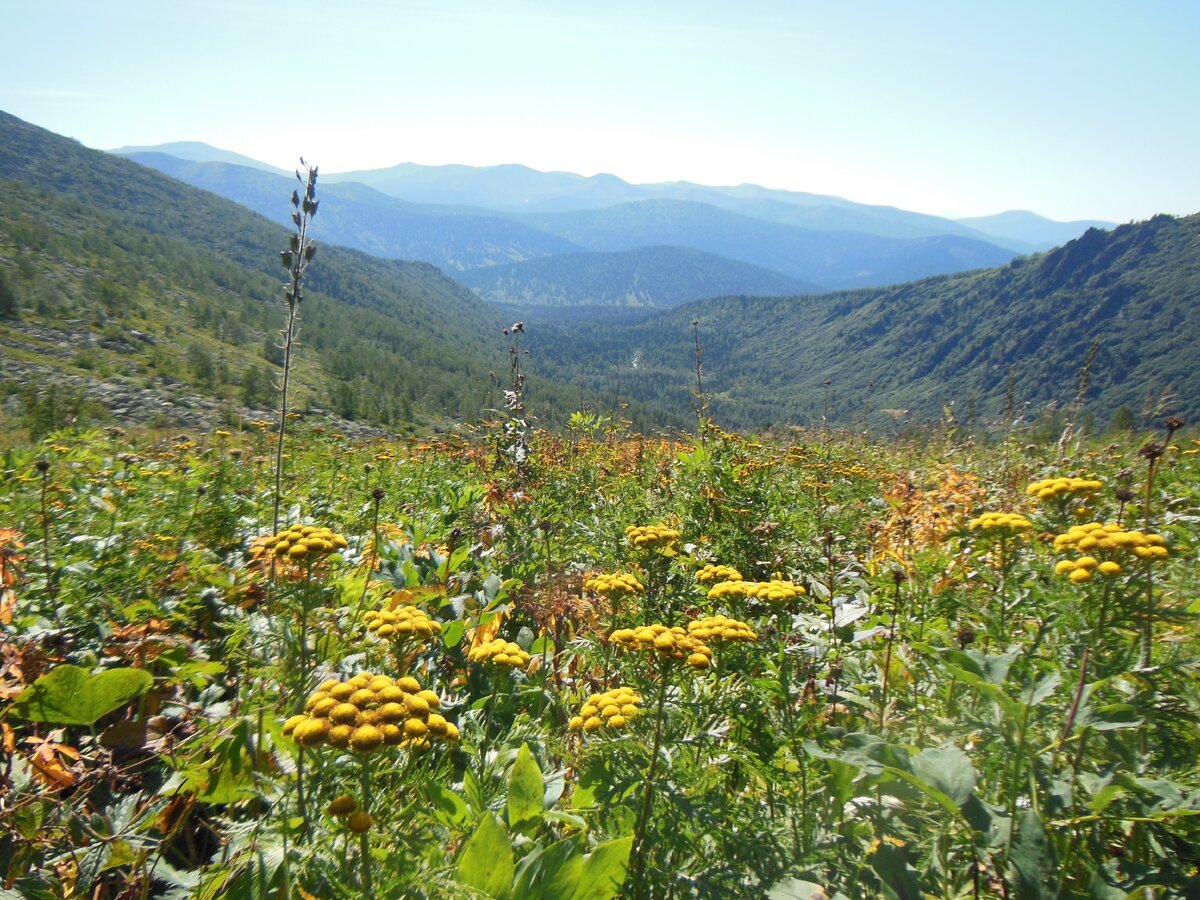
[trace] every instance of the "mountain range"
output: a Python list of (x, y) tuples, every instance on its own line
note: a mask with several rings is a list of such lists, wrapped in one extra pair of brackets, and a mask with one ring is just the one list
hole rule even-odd
[[(920, 277), (996, 265), (1043, 245), (1048, 235), (1083, 231), (1085, 223), (1053, 223), (1029, 213), (1018, 219), (981, 220), (981, 229), (938, 217), (818, 195), (743, 185), (723, 189), (682, 182), (637, 186), (608, 175), (586, 177), (562, 172), (541, 173), (523, 166), (470, 167), (401, 165), (386, 169), (323, 176), (332, 215), (317, 227), (322, 238), (378, 255), (430, 261), (453, 276), (479, 268), (559, 256), (553, 283), (546, 282), (547, 266), (522, 266), (491, 277), (462, 277), (488, 300), (544, 306), (560, 301), (576, 306), (605, 298), (638, 298), (658, 307), (713, 295), (683, 292), (684, 282), (677, 283), (670, 296), (649, 296), (645, 283), (631, 282), (629, 266), (614, 266), (611, 258), (589, 258), (586, 253), (672, 247), (705, 253), (702, 272), (688, 282), (701, 292), (707, 284), (719, 284), (732, 293), (761, 293), (762, 268), (799, 283), (794, 288), (812, 292), (898, 283)], [(192, 184), (217, 193), (284, 223), (288, 212), (277, 201), (282, 175), (270, 166), (194, 142), (115, 151)], [(1039, 236), (1036, 242), (1022, 239), (1022, 227)], [(493, 289), (500, 277), (506, 283), (503, 292)], [(596, 282), (601, 272), (608, 277), (602, 288)]]
[[(1122, 406), (1193, 414), (1199, 379), (1190, 354), (1200, 336), (1200, 216), (1162, 217), (1109, 230), (1093, 229), (1058, 248), (983, 269), (869, 289), (776, 297), (729, 295), (657, 309), (641, 296), (638, 321), (622, 322), (579, 305), (571, 327), (529, 320), (521, 347), (527, 354), (531, 407), (550, 423), (574, 408), (632, 403), (627, 412), (642, 429), (684, 425), (691, 414), (696, 335), (703, 345), (705, 391), (719, 423), (752, 429), (769, 424), (939, 418), (948, 407), (965, 420), (994, 420), (1013, 397), (1018, 414), (1074, 404), (1102, 421)], [(272, 336), (282, 320), (278, 251), (287, 244), (288, 231), (241, 206), (132, 161), (97, 152), (0, 112), (0, 288), (16, 302), (0, 312), (0, 360), (6, 395), (27, 406), (40, 388), (55, 396), (53, 371), (76, 379), (135, 383), (158, 390), (179, 382), (230, 404), (268, 402), (278, 361)], [(361, 421), (425, 429), (475, 419), (497, 404), (508, 361), (500, 328), (513, 320), (429, 264), (383, 259), (333, 245), (326, 234), (305, 295), (297, 401)], [(640, 249), (607, 253), (622, 279), (650, 279), (659, 251)], [(477, 274), (537, 264), (549, 267), (536, 275), (553, 284), (556, 254), (471, 269)], [(322, 217), (346, 185), (318, 184)], [(700, 270), (704, 261), (670, 252), (660, 264)], [(694, 201), (634, 201), (677, 211)], [(651, 293), (666, 296), (672, 289), (666, 278)], [(582, 213), (530, 213), (525, 220)]]

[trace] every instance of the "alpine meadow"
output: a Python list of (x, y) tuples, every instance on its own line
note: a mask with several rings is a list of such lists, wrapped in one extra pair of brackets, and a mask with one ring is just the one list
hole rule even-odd
[(195, 142), (99, 151), (0, 112), (0, 899), (493, 898), (497, 900), (1167, 898), (1200, 897), (1200, 435), (1200, 369), (1200, 213), (1119, 224), (1012, 214), (955, 219), (752, 185), (644, 184), (513, 166), (401, 166), (328, 175), (306, 157), (294, 173)]

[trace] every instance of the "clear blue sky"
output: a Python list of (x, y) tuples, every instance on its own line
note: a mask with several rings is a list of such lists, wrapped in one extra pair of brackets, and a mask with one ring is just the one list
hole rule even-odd
[(750, 182), (947, 215), (982, 215), (1022, 207), (1059, 219), (1094, 218), (1117, 221), (1200, 211), (1200, 4), (1190, 0), (849, 0), (525, 2), (502, 0), (292, 0), (286, 3), (249, 0), (7, 0), (0, 18), (0, 109), (98, 149), (196, 139), (290, 169), (300, 154), (331, 172), (415, 162), (485, 165), (510, 162), (587, 174), (610, 172), (634, 182), (684, 179), (709, 184)]

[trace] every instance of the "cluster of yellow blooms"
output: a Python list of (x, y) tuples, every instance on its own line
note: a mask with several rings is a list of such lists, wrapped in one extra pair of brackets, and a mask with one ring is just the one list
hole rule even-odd
[(775, 579), (765, 582), (729, 581), (716, 584), (708, 591), (707, 598), (714, 600), (730, 598), (752, 598), (777, 603), (787, 602), (807, 593), (805, 588), (790, 581)]
[(997, 536), (1008, 536), (1031, 530), (1033, 524), (1024, 516), (1017, 513), (993, 512), (987, 512), (972, 520), (968, 525), (971, 530), (978, 531)]
[(320, 685), (306, 702), (305, 713), (288, 718), (282, 732), (291, 736), (301, 745), (314, 746), (326, 743), (334, 747), (349, 748), (361, 753), (369, 753), (385, 745), (424, 749), (434, 740), (456, 743), (460, 736), (457, 727), (435, 711), (442, 705), (434, 691), (422, 689), (417, 680), (409, 675), (394, 680), (388, 676), (359, 673), (345, 682), (329, 680)]
[(1066, 575), (1075, 583), (1089, 582), (1094, 571), (1109, 576), (1118, 576), (1123, 570), (1120, 557), (1130, 555), (1140, 560), (1156, 560), (1166, 558), (1169, 554), (1165, 539), (1159, 534), (1125, 530), (1117, 523), (1104, 524), (1093, 522), (1073, 527), (1054, 539), (1054, 548), (1059, 551), (1074, 550), (1085, 554), (1073, 560), (1062, 560), (1055, 567), (1056, 574)]
[(618, 629), (609, 636), (611, 642), (632, 650), (643, 650), (654, 651), (670, 659), (677, 660), (685, 660), (689, 666), (698, 669), (707, 669), (711, 664), (712, 650), (700, 640), (678, 626), (669, 628), (660, 623), (629, 629)]
[(637, 549), (663, 549), (673, 547), (680, 539), (681, 535), (679, 531), (664, 525), (650, 525), (646, 526), (629, 526), (625, 529), (626, 539), (631, 546)]
[(345, 538), (326, 527), (296, 524), (275, 534), (258, 539), (255, 543), (262, 554), (280, 559), (288, 559), (299, 561), (316, 556), (322, 556), (338, 550), (345, 549), (348, 545)]
[(1041, 501), (1051, 500), (1058, 497), (1079, 494), (1090, 494), (1103, 488), (1103, 484), (1100, 480), (1072, 477), (1059, 477), (1037, 481), (1027, 486), (1025, 493)]
[(332, 816), (339, 817), (345, 817), (348, 830), (357, 834), (369, 830), (373, 824), (373, 818), (367, 813), (359, 809), (357, 801), (349, 795), (341, 795), (332, 801), (327, 808), (327, 812)]
[(495, 638), (484, 642), (471, 649), (468, 654), (468, 660), (472, 662), (489, 663), (497, 666), (515, 668), (525, 668), (529, 665), (530, 655), (516, 643), (499, 638)]
[(628, 687), (619, 687), (608, 691), (590, 696), (581, 707), (579, 715), (574, 716), (569, 720), (568, 727), (571, 731), (580, 730), (593, 732), (604, 726), (611, 728), (621, 728), (634, 719), (644, 714), (645, 710), (641, 708), (642, 699), (640, 695)]
[(384, 639), (402, 640), (410, 638), (428, 638), (440, 633), (442, 629), (440, 623), (430, 618), (425, 611), (417, 607), (394, 600), (387, 609), (379, 610), (369, 610), (363, 614), (363, 620), (369, 631)]
[(757, 639), (757, 634), (747, 623), (721, 615), (711, 615), (689, 622), (687, 627), (688, 633), (706, 643), (716, 640), (735, 641), (753, 641)]
[(612, 596), (641, 593), (645, 592), (645, 587), (634, 575), (625, 573), (617, 573), (613, 574), (600, 574), (585, 580), (583, 584), (585, 589), (606, 596)]
[(742, 581), (742, 574), (735, 569), (724, 565), (706, 564), (696, 574), (696, 581), (703, 584), (717, 581)]

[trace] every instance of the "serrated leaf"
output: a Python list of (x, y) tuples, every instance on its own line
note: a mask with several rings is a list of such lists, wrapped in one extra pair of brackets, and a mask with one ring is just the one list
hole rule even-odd
[(30, 721), (60, 724), (89, 726), (105, 715), (119, 708), (146, 691), (153, 684), (153, 678), (145, 670), (129, 668), (110, 669), (94, 674), (80, 667), (68, 664), (58, 666), (26, 688), (12, 705), (12, 712), (19, 717)]

